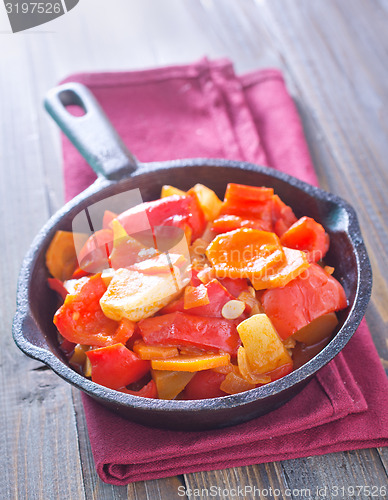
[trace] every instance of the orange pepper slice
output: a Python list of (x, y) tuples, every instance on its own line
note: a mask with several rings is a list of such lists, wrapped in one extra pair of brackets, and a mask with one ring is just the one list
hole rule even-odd
[(133, 350), (140, 358), (144, 360), (163, 359), (177, 357), (179, 353), (177, 347), (162, 346), (148, 345), (141, 341), (136, 341), (133, 346)]
[(202, 355), (194, 357), (192, 356), (178, 356), (178, 357), (160, 360), (152, 360), (151, 363), (152, 369), (157, 370), (182, 371), (191, 372), (210, 369), (229, 364), (230, 360), (230, 355), (225, 353), (226, 354), (214, 355)]
[(193, 286), (189, 285), (185, 288), (184, 297), (184, 309), (190, 309), (196, 307), (203, 306), (209, 304), (210, 302), (207, 289), (203, 283), (197, 286)]
[(218, 235), (207, 247), (206, 254), (214, 268), (217, 277), (223, 278), (227, 277), (232, 278), (246, 278), (257, 280), (265, 275), (271, 270), (276, 269), (284, 264), (286, 260), (284, 251), (276, 234), (270, 232), (247, 228), (243, 228), (223, 234)]
[(310, 266), (305, 252), (298, 250), (290, 249), (284, 246), (283, 248), (286, 259), (286, 261), (282, 267), (270, 270), (267, 274), (258, 278), (251, 279), (253, 287), (257, 290), (272, 288), (283, 287), (298, 276)]

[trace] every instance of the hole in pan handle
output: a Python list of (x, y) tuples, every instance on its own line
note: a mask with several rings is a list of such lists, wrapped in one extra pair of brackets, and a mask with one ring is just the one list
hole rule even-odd
[[(61, 129), (97, 174), (112, 180), (120, 179), (131, 175), (136, 169), (138, 165), (136, 159), (127, 148), (114, 128), (90, 90), (82, 84), (74, 82), (69, 82), (51, 89), (47, 94), (44, 101), (45, 108)], [(66, 107), (74, 105), (81, 107), (85, 113), (81, 116), (73, 116)]]

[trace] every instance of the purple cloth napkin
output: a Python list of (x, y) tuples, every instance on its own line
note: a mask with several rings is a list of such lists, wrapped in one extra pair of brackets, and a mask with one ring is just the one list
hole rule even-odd
[[(152, 429), (124, 420), (85, 395), (83, 399), (91, 444), (98, 474), (106, 483), (119, 484), (191, 472), (217, 469), (354, 449), (388, 445), (388, 384), (365, 320), (347, 346), (331, 363), (321, 370), (302, 392), (278, 410), (244, 424), (220, 430), (196, 432), (183, 432)], [(134, 72), (73, 75), (66, 80), (84, 83), (92, 90), (128, 147), (141, 161), (164, 160), (192, 157), (225, 158), (243, 160), (266, 165), (291, 174), (309, 183), (318, 184), (296, 108), (286, 89), (282, 74), (276, 69), (261, 70), (237, 77), (229, 60), (211, 61), (205, 59), (195, 64)], [(64, 136), (63, 145), (66, 198), (70, 199), (84, 189), (95, 179), (95, 174)]]

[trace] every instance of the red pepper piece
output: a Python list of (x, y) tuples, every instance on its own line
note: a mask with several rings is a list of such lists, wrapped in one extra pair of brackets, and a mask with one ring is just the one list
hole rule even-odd
[(172, 195), (155, 201), (143, 203), (124, 212), (118, 216), (118, 220), (129, 234), (147, 229), (144, 224), (144, 218), (148, 219), (150, 227), (169, 225), (183, 228), (183, 224), (188, 224), (192, 231), (192, 241), (200, 237), (205, 229), (206, 225), (206, 221), (202, 210), (195, 196), (186, 196)]
[(256, 219), (263, 223), (268, 231), (272, 231), (272, 200), (274, 193), (273, 188), (248, 186), (239, 184), (230, 183), (227, 187), (225, 194), (223, 206), (220, 215), (234, 215), (239, 216), (245, 219)]
[(329, 238), (322, 225), (317, 222), (313, 219), (305, 216), (294, 223), (281, 237), (280, 242), (285, 246), (293, 249), (304, 250), (307, 254), (307, 258), (309, 262), (316, 262), (322, 259), (325, 255), (329, 246)]
[(58, 293), (64, 301), (68, 293), (62, 282), (58, 279), (54, 278), (48, 278), (48, 284), (51, 289)]
[(196, 373), (187, 385), (182, 393), (183, 399), (190, 400), (194, 400), (221, 397), (227, 395), (227, 394), (219, 388), (225, 378), (226, 374), (219, 373), (212, 370), (204, 370)]
[(158, 398), (157, 388), (155, 383), (152, 379), (150, 382), (137, 391), (126, 389), (128, 388), (123, 388), (119, 389), (120, 392), (124, 392), (124, 393), (142, 397), (155, 399)]
[(282, 201), (278, 195), (274, 195), (272, 201), (272, 220), (275, 233), (280, 237), (283, 233), (297, 221), (297, 219), (292, 209)]
[(201, 317), (187, 314), (180, 312), (173, 313), (142, 320), (138, 323), (139, 329), (145, 343), (150, 345), (191, 346), (197, 347), (204, 350), (219, 351), (225, 352), (233, 355), (237, 355), (237, 350), (241, 343), (236, 329), (235, 322), (228, 320), (210, 317)]
[(138, 380), (146, 374), (150, 368), (150, 362), (142, 360), (134, 353), (128, 349), (121, 343), (118, 343), (113, 345), (92, 350), (86, 353), (92, 365), (92, 380), (99, 384), (112, 389), (120, 389)]
[[(209, 300), (208, 304), (188, 309), (185, 309), (184, 304), (184, 298), (181, 298), (162, 309), (161, 314), (165, 314), (178, 311), (187, 313), (192, 315), (206, 317), (223, 318), (222, 311), (223, 306), (229, 301), (235, 299), (235, 296), (230, 293), (216, 278), (204, 285), (202, 283), (198, 286), (206, 288)], [(244, 313), (239, 319), (245, 319)]]
[(79, 279), (83, 277), (89, 276), (91, 274), (78, 267), (74, 272), (71, 277), (71, 279)]
[(249, 287), (247, 279), (243, 278), (223, 278), (219, 280), (220, 282), (228, 291), (234, 298), (238, 298), (238, 297), (242, 292), (246, 291), (250, 288)]
[(111, 253), (113, 246), (113, 231), (110, 229), (101, 229), (92, 234), (86, 242), (79, 253), (78, 256), (79, 267), (86, 272), (95, 273), (102, 271), (104, 269), (109, 267), (109, 254)]
[(328, 274), (318, 265), (314, 263), (299, 276), (281, 288), (276, 288), (265, 290), (260, 298), (265, 312), (272, 322), (281, 339), (285, 339), (318, 317), (347, 307), (347, 301), (344, 289), (338, 281), (332, 276)]

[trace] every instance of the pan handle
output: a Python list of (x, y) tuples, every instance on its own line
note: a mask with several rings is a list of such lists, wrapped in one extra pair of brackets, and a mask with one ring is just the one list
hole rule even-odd
[[(126, 147), (90, 90), (80, 83), (70, 82), (51, 89), (47, 94), (44, 101), (45, 108), (61, 129), (97, 174), (106, 178), (113, 180), (128, 176), (135, 171), (138, 165), (135, 158)], [(79, 105), (85, 113), (81, 116), (73, 116), (66, 108), (71, 105)]]

